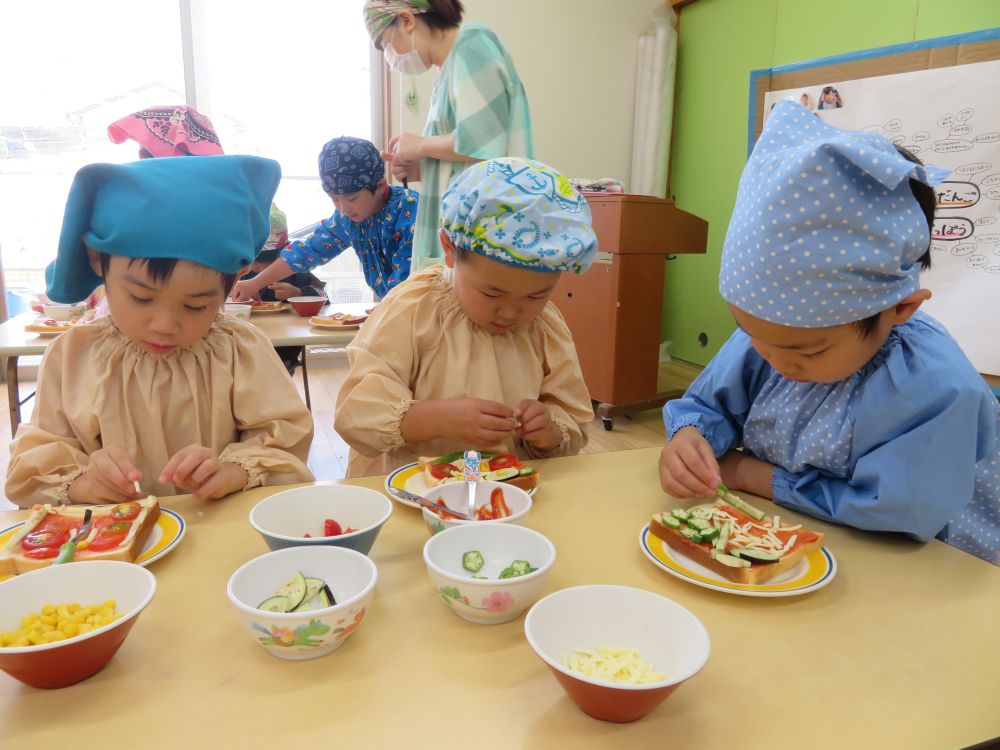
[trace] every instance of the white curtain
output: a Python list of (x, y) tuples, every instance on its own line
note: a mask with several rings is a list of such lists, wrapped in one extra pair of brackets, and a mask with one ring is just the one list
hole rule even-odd
[(677, 44), (676, 17), (673, 10), (662, 0), (656, 0), (651, 8), (652, 28), (639, 37), (638, 45), (631, 183), (628, 188), (629, 193), (650, 195), (665, 197), (669, 154), (668, 149), (671, 132)]

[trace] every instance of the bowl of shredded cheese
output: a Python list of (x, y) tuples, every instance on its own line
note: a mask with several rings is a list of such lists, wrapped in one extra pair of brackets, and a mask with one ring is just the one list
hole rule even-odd
[(525, 620), (525, 635), (532, 648), (554, 675), (569, 697), (581, 710), (597, 719), (616, 722), (628, 722), (642, 718), (703, 667), (710, 653), (710, 639), (702, 623), (689, 611), (672, 600), (642, 589), (610, 585), (589, 585), (560, 590), (541, 599), (529, 611)]

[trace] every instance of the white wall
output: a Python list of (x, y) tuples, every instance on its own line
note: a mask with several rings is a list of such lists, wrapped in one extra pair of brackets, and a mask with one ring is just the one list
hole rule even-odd
[[(663, 5), (668, 0), (464, 0), (466, 19), (483, 22), (496, 32), (510, 52), (527, 91), (534, 128), (536, 157), (571, 177), (614, 177), (628, 184), (630, 178), (636, 60), (638, 37), (652, 25), (651, 7)], [(406, 106), (399, 91), (399, 76), (393, 72), (393, 131), (422, 133), (430, 90), (437, 73), (437, 68), (415, 79), (404, 77), (402, 83), (404, 94), (415, 81), (419, 99), (416, 109)]]

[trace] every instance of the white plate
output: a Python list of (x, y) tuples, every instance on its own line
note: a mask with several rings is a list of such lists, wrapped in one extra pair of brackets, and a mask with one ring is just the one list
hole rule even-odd
[[(389, 487), (395, 487), (414, 494), (423, 496), (430, 488), (418, 463), (412, 463), (400, 467), (387, 476), (385, 483), (385, 492), (392, 500), (411, 507), (420, 508), (419, 504), (398, 497), (390, 492)], [(528, 491), (528, 496), (533, 496), (537, 490), (537, 486)]]
[(731, 594), (755, 597), (782, 597), (806, 594), (826, 586), (834, 577), (837, 571), (836, 562), (831, 552), (825, 547), (807, 554), (795, 567), (764, 584), (757, 585), (741, 584), (730, 581), (696, 562), (671, 547), (658, 537), (650, 533), (648, 525), (641, 530), (639, 537), (640, 548), (653, 563), (673, 576), (702, 587)]
[[(135, 561), (136, 564), (144, 567), (172, 551), (182, 539), (186, 531), (186, 524), (183, 518), (174, 511), (161, 507), (159, 516), (145, 543), (142, 551)], [(22, 521), (0, 531), (0, 546), (4, 545), (26, 522)], [(0, 576), (0, 582), (8, 577)]]

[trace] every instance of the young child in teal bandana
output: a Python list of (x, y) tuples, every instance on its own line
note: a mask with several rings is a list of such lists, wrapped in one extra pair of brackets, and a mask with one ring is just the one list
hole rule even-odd
[(359, 259), (367, 284), (379, 300), (410, 274), (414, 223), (416, 219), (418, 195), (415, 191), (386, 184), (385, 164), (378, 150), (370, 141), (348, 136), (333, 139), (324, 145), (319, 157), (319, 171), (323, 189), (330, 196), (335, 208), (334, 214), (320, 222), (309, 237), (291, 242), (282, 249), (280, 257), (255, 277), (239, 281), (234, 292), (235, 299), (259, 298), (261, 289), (297, 273), (305, 273), (332, 260), (351, 247)]
[(308, 481), (313, 478), (305, 463), (312, 437), (312, 420), (266, 336), (253, 325), (219, 312), (237, 274), (251, 263), (269, 235), (268, 210), (281, 173), (276, 161), (242, 156), (205, 156), (197, 158), (150, 159), (126, 165), (94, 164), (79, 170), (70, 189), (56, 261), (47, 269), (48, 297), (62, 303), (84, 299), (102, 280), (106, 286), (109, 315), (61, 334), (48, 348), (40, 370), (36, 405), (30, 424), (21, 424), (12, 444), (5, 493), (17, 505), (121, 502), (151, 493), (160, 496), (192, 491), (196, 497), (215, 498), (256, 486)]
[(723, 251), (720, 288), (739, 327), (683, 397), (663, 407), (668, 439), (659, 463), (662, 488), (678, 498), (712, 495), (720, 481), (823, 519), (869, 530), (902, 532), (924, 542), (934, 537), (1000, 565), (1000, 406), (947, 330), (918, 308), (931, 294), (918, 283), (921, 267), (928, 264), (934, 197), (930, 185), (944, 178), (940, 170), (915, 163), (880, 135), (838, 130), (797, 104), (785, 101), (774, 107), (744, 172)]
[(352, 448), (348, 470), (350, 476), (385, 473), (422, 455), (433, 456), (468, 449), (502, 449), (526, 458), (577, 454), (586, 441), (583, 425), (594, 417), (570, 332), (550, 298), (562, 272), (584, 272), (597, 252), (588, 205), (563, 176), (543, 164), (513, 157), (480, 162), (462, 173), (443, 196), (440, 237), (447, 263), (419, 273), (393, 291), (366, 322), (348, 350), (350, 368), (336, 406), (335, 428)]

